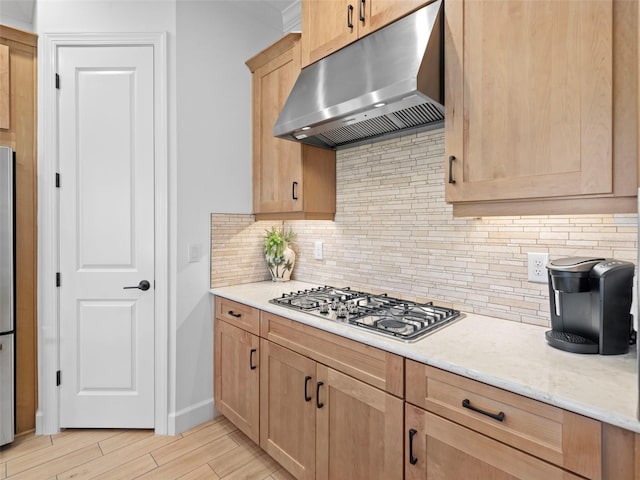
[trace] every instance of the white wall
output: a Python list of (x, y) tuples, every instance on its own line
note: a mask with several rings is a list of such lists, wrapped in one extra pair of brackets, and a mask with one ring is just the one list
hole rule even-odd
[(0, 9), (0, 24), (12, 27), (17, 29), (24, 30), (30, 32), (34, 32), (33, 24), (9, 16), (3, 15), (3, 13)]
[(35, 8), (35, 0), (0, 0), (0, 24), (27, 31), (33, 32), (33, 15)]
[[(213, 413), (212, 309), (209, 292), (210, 264), (210, 212), (251, 212), (251, 123), (250, 74), (243, 62), (282, 36), (282, 17), (264, 2), (256, 1), (249, 15), (232, 0), (139, 0), (38, 0), (34, 24), (36, 33), (111, 32), (167, 32), (168, 67), (169, 169), (169, 251), (164, 253), (169, 256), (169, 407), (168, 434), (177, 433), (209, 418)], [(187, 248), (190, 243), (202, 246), (202, 256), (197, 263), (187, 263)], [(39, 84), (39, 99), (45, 87)], [(41, 70), (45, 58), (39, 57)]]
[[(212, 362), (212, 307), (209, 291), (210, 263), (210, 212), (231, 212), (248, 213), (252, 211), (251, 174), (251, 75), (244, 62), (282, 36), (282, 16), (263, 2), (195, 1), (181, 1), (177, 3), (178, 184), (177, 223), (177, 295), (176, 350), (178, 354), (176, 367), (175, 430), (182, 431), (200, 419), (205, 420), (212, 412), (213, 379)], [(187, 263), (189, 244), (201, 245), (202, 257), (198, 263)]]

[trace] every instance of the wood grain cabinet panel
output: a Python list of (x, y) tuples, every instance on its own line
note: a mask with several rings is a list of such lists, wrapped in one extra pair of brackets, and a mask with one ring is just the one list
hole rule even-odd
[(635, 433), (609, 424), (603, 424), (603, 447), (602, 456), (603, 470), (602, 477), (604, 480), (608, 479), (625, 480), (635, 480), (640, 479), (640, 434)]
[(517, 449), (480, 434), (463, 426), (406, 403), (405, 456), (405, 479), (410, 480), (445, 480), (458, 479), (481, 480), (578, 480), (583, 478), (525, 453)]
[(259, 337), (216, 318), (214, 329), (214, 383), (215, 407), (250, 438), (255, 442), (259, 443), (259, 411), (260, 403), (259, 394), (260, 366)]
[(302, 63), (303, 67), (315, 62), (327, 56), (364, 36), (369, 34), (387, 25), (430, 2), (426, 0), (302, 0), (302, 18), (303, 42)]
[(406, 400), (410, 403), (506, 444), (591, 479), (601, 479), (602, 464), (601, 459), (602, 442), (601, 423), (595, 420), (451, 373), (407, 359), (406, 364), (407, 385)]
[(10, 85), (9, 52), (9, 47), (6, 45), (0, 44), (0, 129), (4, 129), (8, 130), (10, 127)]
[(38, 390), (37, 385), (37, 144), (37, 35), (0, 24), (0, 145), (11, 147), (16, 154), (15, 191), (17, 208), (15, 225), (16, 245), (16, 341), (16, 433), (23, 433), (35, 429)]
[(310, 326), (269, 313), (263, 311), (260, 336), (297, 352), (398, 397), (402, 399), (404, 392), (404, 361), (402, 357)]
[(620, 0), (556, 1), (497, 0), (488, 2), (449, 0), (445, 10), (445, 105), (447, 121), (445, 127), (445, 200), (454, 204), (454, 215), (469, 215), (630, 212), (636, 210), (638, 77), (637, 56), (637, 3)]
[(315, 480), (316, 460), (316, 397), (315, 393), (316, 381), (316, 363), (308, 358), (266, 340), (262, 339), (261, 344), (261, 425), (260, 446), (299, 480)]
[(253, 133), (252, 137), (253, 153), (253, 207), (257, 220), (291, 219), (333, 219), (335, 212), (335, 151), (307, 145), (274, 137), (273, 128), (280, 112), (297, 78), (301, 68), (300, 34), (291, 33), (246, 62), (252, 74)]
[(317, 479), (322, 480), (338, 479), (401, 480), (403, 476), (403, 460), (402, 431), (404, 402), (400, 399), (328, 367), (317, 364), (317, 380), (320, 384), (317, 401), (322, 407), (316, 409), (317, 427), (316, 449), (317, 453)]
[(244, 304), (227, 299), (223, 297), (216, 297), (215, 302), (215, 315), (216, 317), (251, 333), (258, 336), (260, 332), (260, 310), (254, 308)]

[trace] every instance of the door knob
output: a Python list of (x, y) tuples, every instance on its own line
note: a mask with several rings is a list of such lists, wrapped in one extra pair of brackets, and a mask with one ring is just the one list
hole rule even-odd
[(138, 285), (134, 286), (128, 286), (122, 288), (124, 289), (139, 289), (143, 291), (149, 290), (150, 286), (150, 282), (146, 280), (141, 280)]

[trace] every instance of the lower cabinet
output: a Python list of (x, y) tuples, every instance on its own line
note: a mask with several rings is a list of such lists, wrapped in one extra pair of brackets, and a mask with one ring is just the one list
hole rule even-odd
[(387, 393), (267, 340), (262, 339), (261, 344), (261, 433), (260, 446), (298, 479), (343, 479), (391, 480), (403, 478), (402, 445), (403, 401)]
[(640, 435), (446, 371), (223, 298), (217, 298), (214, 332), (214, 391), (216, 408), (296, 478), (302, 480), (396, 480), (405, 479), (452, 480), (551, 480), (560, 479), (623, 480), (640, 479)]
[(402, 444), (403, 400), (318, 363), (316, 367), (317, 380), (316, 397), (316, 478), (321, 480), (338, 479), (398, 480), (403, 478), (403, 448)]
[(260, 446), (286, 469), (299, 480), (314, 479), (316, 458), (315, 383), (315, 361), (266, 340), (261, 339), (261, 383), (260, 402), (261, 406), (260, 429)]
[[(407, 359), (406, 364), (406, 437), (408, 455), (419, 458), (417, 462), (406, 461), (405, 465), (408, 479), (421, 478), (437, 479), (452, 478), (531, 479), (559, 479), (586, 478), (596, 480), (602, 480), (602, 426), (601, 422), (461, 376)], [(423, 468), (428, 475), (420, 473)]]
[(216, 318), (214, 329), (214, 392), (216, 408), (244, 433), (255, 442), (259, 441), (259, 337)]
[(405, 479), (410, 480), (449, 480), (453, 479), (480, 480), (490, 479), (495, 480), (567, 480), (583, 478), (467, 428), (409, 404), (406, 404), (406, 440)]

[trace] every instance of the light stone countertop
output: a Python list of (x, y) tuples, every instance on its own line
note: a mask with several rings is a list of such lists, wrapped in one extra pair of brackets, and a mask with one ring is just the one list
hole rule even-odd
[(547, 328), (467, 313), (465, 317), (413, 343), (407, 343), (363, 330), (350, 325), (328, 320), (272, 304), (267, 301), (286, 293), (313, 287), (318, 285), (295, 281), (285, 282), (260, 282), (212, 289), (210, 293), (236, 301), (424, 363), (605, 422), (640, 433), (640, 422), (638, 418), (638, 376), (635, 345), (628, 354), (610, 356), (573, 354), (549, 347), (543, 335)]

